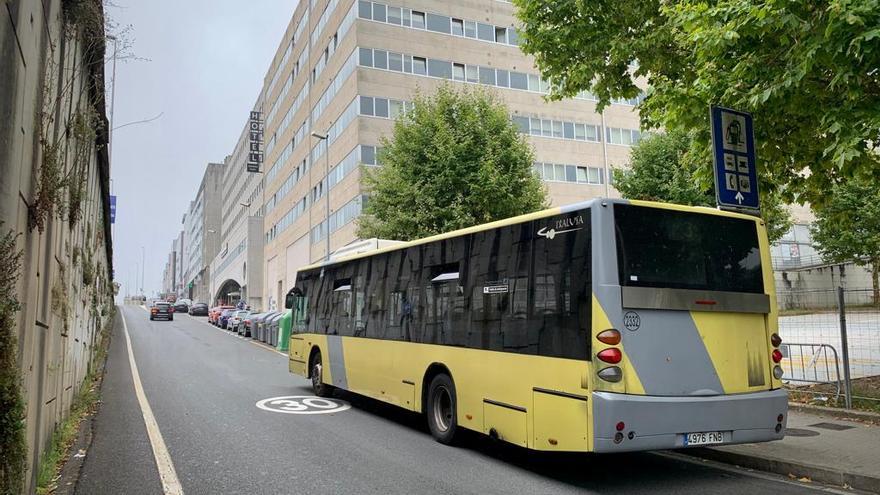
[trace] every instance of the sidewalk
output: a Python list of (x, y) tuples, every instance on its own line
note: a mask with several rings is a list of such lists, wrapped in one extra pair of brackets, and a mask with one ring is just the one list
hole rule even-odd
[(806, 477), (812, 481), (880, 493), (880, 426), (865, 422), (837, 419), (820, 411), (789, 410), (786, 435), (782, 441), (677, 451), (682, 453), (749, 468), (802, 478)]

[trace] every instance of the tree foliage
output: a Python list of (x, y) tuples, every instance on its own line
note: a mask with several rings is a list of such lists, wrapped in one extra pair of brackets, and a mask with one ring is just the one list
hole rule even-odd
[[(710, 165), (689, 161), (687, 152), (691, 146), (691, 137), (683, 132), (672, 132), (646, 135), (632, 150), (629, 169), (614, 169), (613, 174), (615, 186), (625, 198), (665, 202), (689, 205), (714, 207), (716, 204), (714, 186), (706, 187), (694, 179), (700, 172), (712, 174)], [(790, 216), (777, 193), (766, 193), (762, 191), (761, 198), (762, 215), (767, 226), (768, 234), (771, 242), (780, 238), (791, 226)]]
[(369, 196), (364, 213), (359, 222), (358, 235), (363, 238), (374, 237), (409, 240), (535, 211), (546, 206), (546, 193), (540, 181), (532, 172), (533, 154), (530, 147), (511, 121), (509, 110), (495, 97), (484, 90), (464, 90), (460, 92), (445, 84), (433, 95), (416, 95), (413, 109), (396, 120), (392, 138), (382, 138), (378, 169), (364, 168), (364, 184)]
[(837, 185), (832, 189), (829, 200), (824, 206), (814, 209), (817, 219), (812, 228), (813, 239), (824, 258), (831, 262), (842, 262), (853, 261), (859, 265), (871, 264), (875, 303), (880, 302), (880, 282), (878, 278), (880, 270), (880, 194), (875, 183), (859, 180), (850, 180)]
[[(570, 97), (586, 89), (598, 97), (600, 108), (616, 97), (636, 97), (646, 82), (649, 89), (639, 108), (644, 127), (691, 132), (694, 138), (690, 152), (695, 159), (711, 162), (708, 105), (717, 104), (747, 111), (754, 115), (759, 172), (765, 188), (781, 188), (786, 199), (822, 203), (829, 188), (847, 177), (880, 180), (880, 158), (875, 147), (880, 137), (880, 0), (831, 0), (825, 3), (808, 0), (771, 0), (759, 3), (743, 0), (661, 2), (657, 0), (621, 0), (614, 2), (537, 2), (514, 0), (522, 23), (523, 51), (534, 55), (544, 77), (552, 81), (552, 98)], [(712, 176), (701, 170), (699, 179), (707, 184)]]

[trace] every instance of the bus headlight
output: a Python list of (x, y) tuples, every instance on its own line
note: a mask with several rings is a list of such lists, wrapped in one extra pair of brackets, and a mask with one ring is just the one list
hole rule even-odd
[(611, 366), (602, 369), (597, 373), (600, 378), (606, 381), (613, 382), (619, 382), (622, 378), (622, 371), (620, 367), (615, 366)]
[(783, 369), (780, 366), (776, 365), (773, 370), (773, 374), (776, 379), (780, 379), (783, 377), (784, 373)]

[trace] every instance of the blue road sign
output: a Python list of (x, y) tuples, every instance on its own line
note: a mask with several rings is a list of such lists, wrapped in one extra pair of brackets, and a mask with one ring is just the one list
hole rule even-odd
[(711, 116), (716, 200), (719, 207), (759, 210), (759, 200), (752, 116), (750, 114), (712, 105)]
[(110, 197), (110, 222), (111, 224), (115, 224), (116, 214), (116, 196), (112, 195)]

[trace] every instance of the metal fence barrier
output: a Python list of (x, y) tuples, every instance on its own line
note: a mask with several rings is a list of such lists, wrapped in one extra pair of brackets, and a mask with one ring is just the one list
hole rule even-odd
[[(829, 289), (783, 290), (777, 292), (777, 305), (780, 311), (779, 333), (785, 343), (789, 343), (791, 375), (786, 374), (794, 383), (819, 383), (803, 380), (808, 377), (828, 383), (838, 382), (847, 407), (851, 407), (853, 379), (880, 375), (880, 307), (871, 288), (853, 289), (838, 287)], [(811, 366), (799, 370), (801, 353), (811, 357), (802, 364)], [(836, 373), (831, 368), (831, 361), (837, 361)], [(826, 350), (809, 346), (828, 346)], [(829, 372), (825, 374), (824, 365), (829, 366)], [(870, 400), (880, 400), (866, 397), (857, 397)], [(816, 352), (820, 352), (819, 356), (812, 360)], [(825, 355), (833, 350), (833, 356)]]
[(783, 380), (787, 383), (824, 384), (832, 384), (836, 386), (835, 399), (839, 398), (841, 391), (840, 365), (836, 349), (832, 346), (827, 344), (783, 343), (780, 348), (784, 360), (780, 363), (785, 373)]

